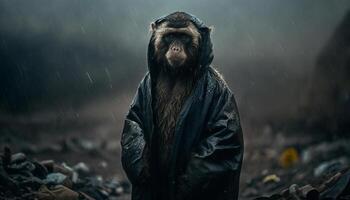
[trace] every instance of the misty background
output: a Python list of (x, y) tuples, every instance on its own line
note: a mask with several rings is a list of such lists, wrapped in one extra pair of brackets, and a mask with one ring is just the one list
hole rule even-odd
[(76, 108), (99, 97), (109, 95), (116, 97), (133, 95), (140, 80), (147, 70), (146, 59), (147, 46), (149, 39), (149, 24), (158, 17), (177, 10), (189, 12), (200, 18), (208, 25), (214, 25), (213, 39), (215, 59), (212, 64), (221, 71), (235, 94), (241, 111), (241, 115), (253, 117), (281, 112), (290, 113), (298, 102), (305, 83), (300, 83), (307, 79), (314, 66), (316, 57), (350, 7), (350, 2), (345, 0), (333, 1), (281, 1), (277, 0), (259, 1), (156, 1), (90, 1), (75, 0), (71, 1), (52, 1), (36, 0), (32, 1), (2, 0), (0, 4), (0, 101), (3, 112), (18, 112), (59, 107), (63, 109), (69, 107)]

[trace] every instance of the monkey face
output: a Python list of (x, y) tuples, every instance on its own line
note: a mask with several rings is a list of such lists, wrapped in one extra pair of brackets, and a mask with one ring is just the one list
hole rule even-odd
[(165, 52), (165, 57), (167, 62), (171, 67), (176, 68), (180, 67), (184, 65), (186, 61), (188, 56), (188, 52), (186, 52), (188, 48), (188, 46), (191, 41), (191, 37), (185, 34), (177, 34), (171, 33), (167, 35), (165, 35), (163, 39), (166, 44), (167, 48), (168, 46), (166, 53)]
[(179, 27), (166, 22), (161, 24), (157, 28), (153, 23), (152, 26), (153, 34), (155, 51), (155, 55), (157, 59), (158, 63), (160, 63), (164, 66), (170, 68), (170, 70), (183, 70), (187, 68), (190, 69), (195, 67), (198, 55), (198, 49), (200, 37), (200, 34), (195, 26), (191, 22), (186, 23)]

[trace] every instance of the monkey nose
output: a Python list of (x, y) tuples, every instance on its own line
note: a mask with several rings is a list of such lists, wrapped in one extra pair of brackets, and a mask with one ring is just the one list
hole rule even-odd
[(173, 46), (171, 49), (172, 51), (177, 53), (180, 52), (181, 52), (181, 48), (176, 46)]

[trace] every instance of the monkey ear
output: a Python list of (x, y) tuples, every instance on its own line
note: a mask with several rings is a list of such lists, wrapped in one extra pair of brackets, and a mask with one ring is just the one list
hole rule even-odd
[(154, 32), (156, 29), (156, 25), (153, 21), (150, 25), (150, 32)]
[(208, 27), (209, 33), (213, 33), (214, 31), (214, 26), (212, 25)]

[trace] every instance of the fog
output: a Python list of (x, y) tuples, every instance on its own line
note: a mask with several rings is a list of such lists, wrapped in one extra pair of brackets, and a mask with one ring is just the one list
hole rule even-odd
[(162, 1), (158, 0), (148, 1), (87, 1), (77, 0), (50, 1), (38, 0), (30, 1), (2, 0), (0, 4), (0, 79), (1, 83), (0, 92), (3, 111), (17, 112), (38, 110), (64, 104), (78, 106), (102, 96), (133, 95), (139, 81), (147, 70), (146, 54), (149, 37), (149, 23), (161, 16), (178, 10), (192, 13), (214, 28), (212, 36), (215, 57), (213, 63), (222, 73), (236, 95), (243, 115), (258, 115), (285, 111), (287, 113), (296, 105), (305, 80), (313, 69), (316, 57), (350, 6), (347, 0), (331, 1), (281, 1), (277, 0), (259, 1)]

